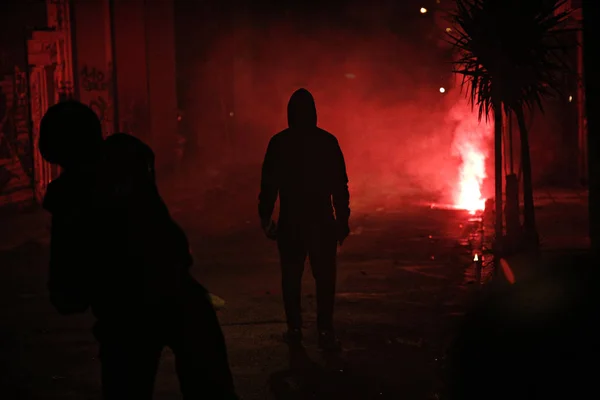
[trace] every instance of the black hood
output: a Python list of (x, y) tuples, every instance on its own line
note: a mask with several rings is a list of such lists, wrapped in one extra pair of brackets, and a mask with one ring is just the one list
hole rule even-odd
[(288, 124), (290, 128), (294, 128), (301, 127), (299, 128), (315, 127), (317, 124), (317, 116), (315, 102), (313, 96), (308, 90), (301, 88), (294, 92), (291, 97), (288, 104)]
[(97, 115), (89, 106), (74, 100), (67, 100), (50, 106), (40, 121), (38, 146), (43, 159), (52, 164), (57, 164), (66, 169), (76, 169), (89, 166), (91, 160), (94, 160), (101, 150), (103, 139), (101, 122)]

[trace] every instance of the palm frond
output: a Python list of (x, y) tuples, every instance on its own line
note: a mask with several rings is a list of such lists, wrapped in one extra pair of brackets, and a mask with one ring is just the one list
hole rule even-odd
[(446, 39), (455, 49), (457, 53), (454, 72), (463, 76), (461, 87), (465, 92), (473, 108), (477, 107), (480, 119), (491, 115), (495, 103), (503, 103), (510, 109), (526, 107), (531, 109), (536, 108), (543, 112), (542, 98), (561, 94), (559, 76), (568, 72), (570, 68), (565, 61), (565, 56), (570, 47), (565, 44), (563, 39), (565, 34), (570, 31), (565, 25), (571, 11), (565, 9), (566, 0), (456, 0), (456, 10), (448, 15), (454, 26), (452, 31), (448, 33)]

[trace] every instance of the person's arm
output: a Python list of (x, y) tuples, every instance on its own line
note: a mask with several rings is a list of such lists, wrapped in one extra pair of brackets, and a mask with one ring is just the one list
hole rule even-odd
[(48, 286), (51, 303), (59, 313), (65, 315), (85, 312), (90, 304), (87, 294), (88, 289), (86, 284), (85, 273), (82, 269), (86, 264), (85, 259), (81, 259), (80, 254), (81, 247), (78, 238), (83, 233), (78, 231), (73, 220), (74, 216), (52, 216)]
[(349, 208), (350, 198), (348, 184), (348, 179), (344, 157), (338, 142), (336, 139), (334, 151), (334, 171), (332, 193), (332, 202), (334, 207), (337, 224), (340, 229), (340, 240), (342, 243), (349, 233), (349, 228), (350, 206)]
[(258, 208), (259, 214), (264, 229), (266, 225), (271, 223), (272, 216), (277, 198), (279, 189), (277, 175), (277, 152), (275, 140), (271, 138), (264, 159), (262, 167), (261, 183)]

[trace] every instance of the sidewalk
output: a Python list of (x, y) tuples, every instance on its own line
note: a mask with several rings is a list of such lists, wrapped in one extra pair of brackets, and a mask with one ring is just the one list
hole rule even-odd
[[(530, 254), (520, 253), (507, 258), (505, 263), (499, 264), (499, 276), (503, 282), (510, 281), (514, 282), (529, 278), (536, 273), (534, 265), (545, 265), (557, 258), (563, 256), (585, 254), (589, 251), (590, 244), (589, 239), (588, 195), (586, 190), (545, 189), (537, 191), (534, 196), (536, 223), (540, 241), (540, 251), (541, 261), (536, 262)], [(493, 236), (493, 224), (486, 227), (486, 237)]]
[(581, 250), (589, 248), (589, 219), (587, 190), (572, 191), (560, 190), (545, 190), (537, 192), (534, 198), (535, 206), (537, 227), (543, 252), (551, 251)]

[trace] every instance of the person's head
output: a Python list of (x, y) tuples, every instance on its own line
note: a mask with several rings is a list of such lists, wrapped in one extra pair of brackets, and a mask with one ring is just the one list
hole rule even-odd
[(41, 121), (39, 129), (39, 150), (42, 156), (47, 162), (58, 165), (65, 169), (78, 169), (95, 159), (99, 153), (103, 140), (101, 123), (95, 112), (89, 107), (75, 100), (68, 100), (49, 107)]
[(302, 88), (295, 91), (290, 98), (287, 109), (288, 115), (288, 124), (290, 128), (304, 128), (315, 127), (317, 124), (317, 115), (315, 103), (313, 96), (308, 90)]
[(108, 180), (110, 186), (116, 189), (116, 194), (120, 197), (130, 197), (138, 195), (146, 195), (151, 191), (155, 191), (155, 169), (154, 171), (155, 158), (154, 153), (150, 147), (139, 139), (129, 134), (123, 133), (117, 133), (108, 137), (105, 142), (103, 174)]

